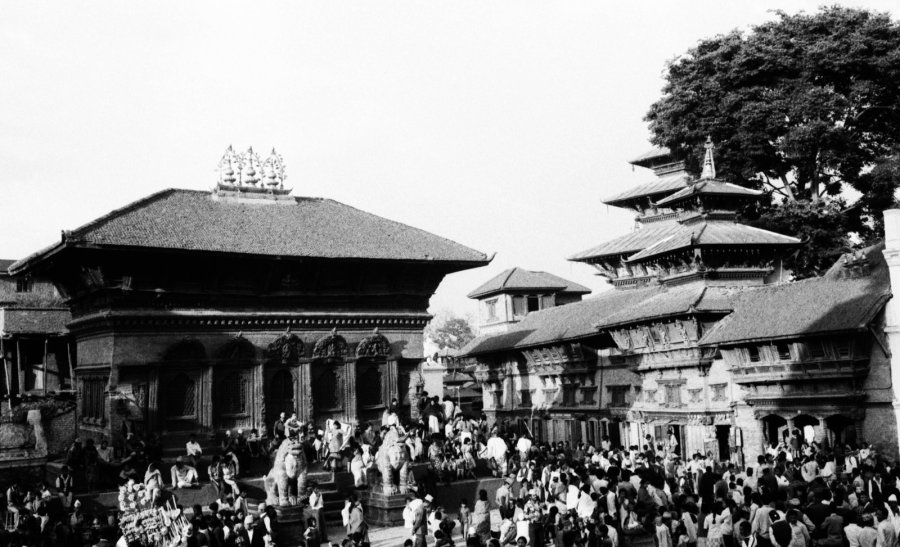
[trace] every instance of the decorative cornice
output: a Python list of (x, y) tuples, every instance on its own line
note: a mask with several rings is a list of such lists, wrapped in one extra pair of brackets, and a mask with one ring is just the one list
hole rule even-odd
[(118, 314), (106, 312), (94, 314), (78, 318), (69, 323), (69, 330), (74, 333), (95, 330), (183, 330), (187, 328), (201, 330), (283, 331), (288, 328), (295, 329), (299, 328), (321, 330), (338, 327), (355, 330), (379, 328), (404, 330), (409, 329), (415, 330), (424, 329), (431, 317), (427, 313), (398, 315), (386, 314), (352, 314), (268, 313), (221, 313), (187, 312)]

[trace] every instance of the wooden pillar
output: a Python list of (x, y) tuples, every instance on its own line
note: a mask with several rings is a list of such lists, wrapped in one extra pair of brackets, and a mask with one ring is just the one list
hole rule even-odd
[(387, 400), (385, 402), (384, 400), (385, 406), (389, 406), (392, 399), (397, 398), (399, 402), (399, 376), (398, 378), (399, 371), (397, 359), (389, 359), (387, 362), (385, 383)]
[(42, 374), (43, 378), (42, 385), (43, 395), (47, 395), (48, 373), (47, 375), (48, 367), (48, 353), (49, 337), (45, 338), (42, 369)]
[(145, 418), (147, 425), (149, 431), (159, 431), (161, 427), (159, 420), (160, 410), (159, 405), (160, 401), (159, 396), (159, 384), (160, 378), (159, 369), (159, 365), (154, 365), (148, 370), (147, 409), (147, 415)]
[(9, 410), (12, 411), (12, 394), (11, 377), (8, 360), (6, 356), (6, 348), (4, 339), (0, 337), (0, 355), (2, 358), (6, 383), (6, 388)]
[(348, 423), (355, 424), (359, 424), (357, 409), (356, 384), (356, 359), (345, 359), (344, 374), (344, 391), (343, 389), (345, 419)]
[(294, 387), (294, 398), (299, 420), (304, 423), (310, 423), (313, 419), (313, 401), (311, 375), (312, 362), (302, 359), (297, 370), (296, 379)]
[(266, 408), (265, 385), (265, 362), (261, 360), (254, 366), (253, 391), (253, 397), (255, 401), (252, 418), (253, 427), (262, 432), (266, 431), (265, 414)]
[(201, 426), (209, 432), (213, 433), (216, 426), (214, 422), (215, 388), (215, 367), (210, 363), (205, 363), (201, 365), (201, 375), (202, 395), (200, 413)]
[(68, 361), (68, 365), (70, 374), (70, 379), (71, 387), (74, 391), (76, 389), (75, 378), (75, 364), (73, 359), (72, 346), (72, 341), (68, 340), (66, 343)]
[(17, 336), (16, 341), (16, 355), (18, 378), (19, 396), (21, 397), (25, 392), (25, 377), (23, 368), (20, 339)]

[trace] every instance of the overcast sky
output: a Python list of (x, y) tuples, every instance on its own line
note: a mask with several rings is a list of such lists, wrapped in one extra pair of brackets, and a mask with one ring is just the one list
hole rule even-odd
[[(820, 2), (729, 2), (721, 1), (596, 2), (456, 1), (434, 2), (114, 2), (4, 2), (0, 23), (0, 231), (0, 258), (18, 258), (59, 240), (59, 234), (153, 192), (169, 187), (209, 189), (216, 183), (215, 167), (226, 145), (263, 151), (276, 147), (284, 157), (294, 195), (326, 197), (427, 230), (485, 252), (498, 254), (490, 266), (449, 276), (432, 299), (432, 310), (475, 311), (465, 293), (512, 265), (549, 271), (600, 291), (608, 287), (588, 266), (567, 262), (564, 257), (633, 229), (631, 215), (602, 205), (600, 199), (653, 177), (649, 170), (633, 170), (627, 161), (649, 148), (643, 114), (660, 93), (665, 62), (688, 49), (700, 39), (771, 19), (770, 9), (814, 11)], [(844, 3), (889, 12), (897, 0)]]

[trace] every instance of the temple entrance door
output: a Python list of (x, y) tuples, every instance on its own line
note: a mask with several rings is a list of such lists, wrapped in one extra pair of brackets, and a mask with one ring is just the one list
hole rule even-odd
[(722, 462), (729, 461), (731, 458), (730, 439), (731, 435), (731, 425), (717, 425), (715, 427), (717, 444), (718, 446), (718, 455), (717, 459)]
[(286, 417), (290, 417), (291, 413), (299, 410), (294, 400), (294, 377), (290, 370), (283, 369), (273, 372), (268, 381), (268, 385), (266, 403), (266, 426), (269, 427), (278, 419), (281, 412), (285, 413)]
[(314, 415), (314, 421), (319, 428), (323, 428), (327, 419), (342, 419), (344, 414), (343, 380), (344, 368), (342, 361), (322, 360), (311, 363), (311, 377)]
[(201, 400), (200, 377), (199, 370), (189, 370), (165, 374), (161, 380), (160, 398), (163, 418), (162, 423), (162, 429), (167, 432), (197, 431), (201, 428), (200, 419)]
[(214, 404), (214, 413), (217, 429), (224, 430), (243, 428), (249, 430), (253, 425), (253, 414), (254, 402), (252, 396), (253, 376), (251, 368), (227, 368), (222, 370), (217, 370), (215, 375)]
[(775, 446), (783, 440), (787, 426), (787, 420), (780, 416), (772, 414), (764, 417), (762, 421), (764, 428), (763, 430), (764, 442), (765, 447)]

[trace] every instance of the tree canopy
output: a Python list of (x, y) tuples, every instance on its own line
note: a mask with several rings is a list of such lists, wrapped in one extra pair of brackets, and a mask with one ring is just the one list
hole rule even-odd
[(451, 311), (442, 311), (437, 314), (427, 326), (425, 330), (425, 335), (442, 350), (447, 349), (452, 349), (456, 350), (460, 349), (475, 337), (475, 333), (468, 319), (454, 315)]
[[(716, 165), (720, 178), (770, 192), (770, 200), (746, 211), (746, 218), (758, 226), (804, 237), (808, 242), (790, 265), (799, 278), (819, 274), (850, 246), (853, 232), (865, 243), (880, 236), (880, 211), (891, 204), (898, 183), (896, 161), (900, 140), (900, 26), (886, 14), (839, 7), (826, 7), (813, 14), (776, 12), (775, 19), (744, 32), (736, 31), (702, 40), (698, 45), (669, 63), (662, 98), (652, 105), (647, 115), (654, 143), (665, 146), (697, 173), (707, 135), (716, 142)], [(861, 197), (851, 203), (847, 191), (853, 188)]]

